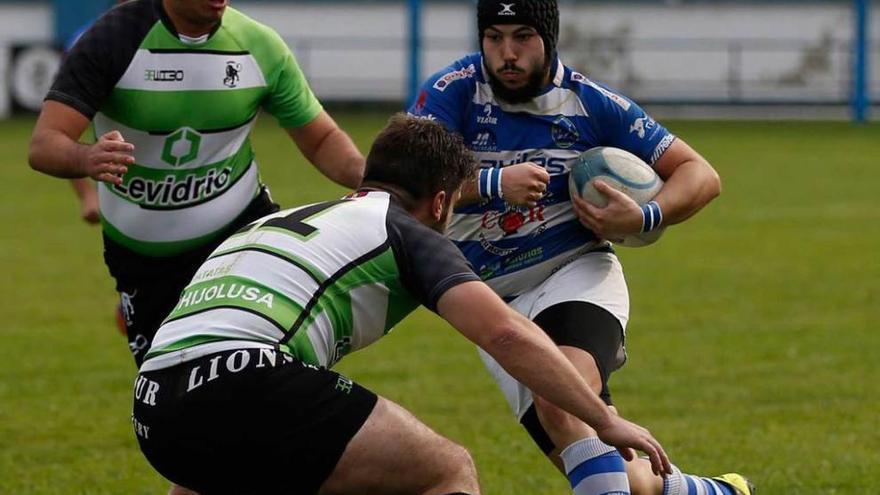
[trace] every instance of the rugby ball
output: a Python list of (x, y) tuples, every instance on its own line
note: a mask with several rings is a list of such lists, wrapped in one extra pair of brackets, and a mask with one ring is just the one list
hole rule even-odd
[[(611, 147), (595, 147), (581, 154), (571, 168), (569, 179), (569, 192), (572, 197), (577, 195), (594, 206), (605, 207), (609, 200), (594, 187), (593, 181), (599, 179), (615, 189), (624, 193), (641, 206), (653, 199), (663, 186), (664, 182), (651, 167), (638, 157), (624, 150)], [(650, 232), (628, 235), (621, 239), (609, 239), (614, 243), (629, 247), (639, 247), (654, 243), (660, 238), (666, 227), (661, 227)]]

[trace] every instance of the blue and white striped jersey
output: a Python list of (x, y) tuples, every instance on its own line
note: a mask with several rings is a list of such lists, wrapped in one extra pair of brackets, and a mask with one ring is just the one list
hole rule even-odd
[(447, 234), (456, 244), (485, 281), (503, 297), (513, 297), (537, 285), (562, 264), (585, 251), (611, 248), (577, 221), (567, 192), (570, 166), (580, 153), (596, 146), (611, 146), (628, 150), (653, 165), (676, 138), (632, 101), (594, 82), (558, 61), (551, 82), (539, 96), (525, 104), (509, 104), (494, 97), (479, 52), (464, 57), (429, 78), (409, 113), (441, 122), (449, 129), (461, 134), (483, 167), (502, 167), (526, 161), (542, 165), (551, 175), (548, 193), (536, 208), (514, 207), (499, 199), (457, 207)]

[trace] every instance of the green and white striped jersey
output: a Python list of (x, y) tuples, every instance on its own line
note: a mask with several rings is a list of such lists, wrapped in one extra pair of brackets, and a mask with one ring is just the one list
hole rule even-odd
[(47, 98), (67, 104), (93, 120), (96, 136), (117, 128), (135, 147), (135, 161), (119, 186), (100, 183), (99, 191), (103, 228), (108, 238), (138, 253), (150, 256), (170, 256), (199, 247), (216, 238), (245, 208), (258, 193), (261, 185), (248, 135), (262, 107), (275, 116), (283, 128), (296, 128), (311, 122), (322, 110), (287, 45), (273, 30), (228, 7), (219, 27), (203, 41), (183, 40), (174, 29), (159, 0), (133, 0), (111, 10), (86, 32), (65, 60)]
[(411, 216), (387, 192), (362, 190), (343, 199), (286, 210), (265, 217), (241, 229), (219, 246), (199, 269), (155, 337), (141, 370), (152, 371), (225, 350), (247, 348), (275, 348), (292, 355), (304, 362), (329, 368), (345, 355), (379, 340), (420, 303), (435, 311), (437, 301), (449, 289), (463, 282), (480, 280), (457, 248), (452, 243)]

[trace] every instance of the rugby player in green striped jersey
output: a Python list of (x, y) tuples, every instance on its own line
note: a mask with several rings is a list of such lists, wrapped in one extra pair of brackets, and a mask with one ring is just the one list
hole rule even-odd
[[(365, 159), (351, 141), (324, 110), (309, 87), (292, 52), (276, 32), (227, 6), (228, 0), (130, 0), (108, 11), (85, 33), (67, 55), (44, 104), (31, 141), (29, 160), (33, 169), (61, 178), (89, 177), (97, 182), (106, 261), (121, 297), (130, 348), (139, 366), (160, 322), (173, 309), (180, 291), (198, 266), (222, 239), (243, 225), (277, 209), (260, 178), (249, 136), (260, 109), (272, 115), (288, 132), (299, 151), (329, 179), (353, 189), (360, 183)], [(78, 141), (91, 122), (98, 142), (88, 146)]]
[(671, 468), (661, 446), (648, 431), (614, 414), (542, 330), (507, 306), (475, 273), (460, 251), (442, 235), (464, 180), (474, 175), (477, 163), (459, 135), (449, 133), (437, 122), (398, 114), (376, 138), (368, 158), (363, 186), (344, 198), (293, 208), (266, 216), (246, 226), (224, 241), (200, 268), (157, 333), (134, 385), (132, 420), (141, 451), (160, 473), (177, 483), (207, 494), (347, 494), (476, 495), (480, 492), (472, 459), (463, 448), (434, 432), (402, 408), (329, 369), (343, 357), (377, 342), (420, 303), (446, 319), (457, 331), (494, 357), (500, 365), (544, 398), (596, 428), (599, 437), (632, 459), (632, 447), (647, 452), (656, 473), (668, 473)]

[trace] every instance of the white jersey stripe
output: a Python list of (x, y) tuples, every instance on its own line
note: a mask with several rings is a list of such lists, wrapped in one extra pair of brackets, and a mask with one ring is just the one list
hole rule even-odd
[(525, 103), (517, 104), (512, 104), (496, 99), (489, 83), (478, 83), (472, 101), (479, 107), (488, 104), (496, 105), (506, 112), (511, 113), (525, 113), (534, 115), (553, 116), (563, 115), (567, 116), (584, 117), (590, 116), (576, 92), (568, 89), (557, 87)]
[(254, 57), (250, 54), (194, 53), (165, 53), (139, 49), (116, 87), (122, 89), (167, 92), (211, 90), (234, 90), (265, 87), (266, 83), (263, 73)]
[(321, 312), (316, 316), (311, 325), (306, 329), (300, 329), (299, 332), (305, 331), (308, 338), (311, 343), (316, 355), (317, 362), (329, 368), (335, 362), (330, 360), (334, 357), (335, 350), (333, 340), (334, 337), (332, 329), (333, 327), (326, 312)]
[(384, 334), (385, 323), (387, 316), (389, 290), (380, 284), (371, 284), (360, 287), (351, 290), (353, 331), (352, 332), (352, 348), (356, 349), (365, 347), (380, 339)]
[[(133, 144), (135, 149), (134, 154), (137, 165), (153, 169), (168, 170), (179, 170), (199, 168), (226, 160), (236, 155), (241, 149), (253, 126), (255, 118), (234, 129), (220, 132), (202, 132), (186, 127), (176, 130), (181, 131), (188, 136), (194, 135), (199, 137), (199, 144), (197, 150), (197, 156), (190, 161), (177, 165), (169, 163), (162, 156), (167, 140), (171, 135), (156, 135), (129, 127), (115, 121), (99, 111), (94, 117), (95, 132), (99, 136), (112, 130), (118, 130), (126, 141)], [(190, 146), (188, 141), (180, 139), (181, 146)]]
[(273, 349), (277, 346), (257, 342), (242, 340), (227, 340), (225, 341), (213, 342), (158, 356), (149, 359), (143, 363), (139, 371), (144, 372), (153, 371), (166, 368), (208, 355), (231, 350), (250, 349)]

